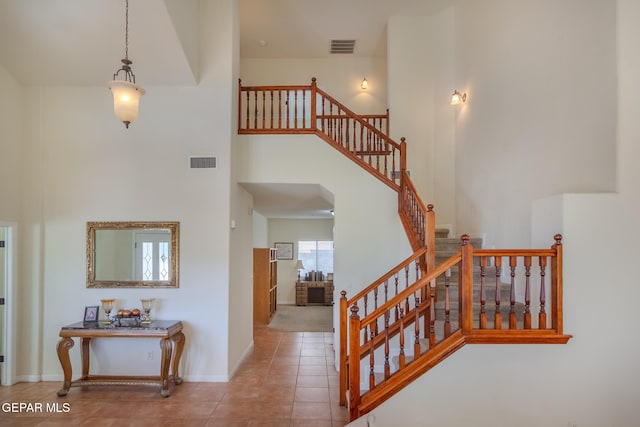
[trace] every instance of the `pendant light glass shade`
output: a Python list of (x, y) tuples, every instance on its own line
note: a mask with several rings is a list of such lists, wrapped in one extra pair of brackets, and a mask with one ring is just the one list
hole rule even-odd
[(114, 109), (114, 113), (117, 118), (124, 123), (128, 129), (130, 123), (134, 122), (138, 116), (140, 97), (145, 94), (145, 90), (141, 87), (128, 81), (114, 80), (108, 83), (108, 87), (111, 91), (113, 95)]
[[(113, 74), (113, 80), (108, 82), (108, 89), (113, 93), (114, 110), (115, 116), (126, 125), (127, 129), (130, 123), (134, 122), (138, 116), (140, 97), (145, 94), (145, 90), (140, 86), (136, 85), (136, 79), (131, 67), (132, 62), (128, 57), (128, 21), (129, 1), (125, 0), (125, 57), (121, 61), (123, 65)], [(122, 71), (122, 80), (116, 80)]]

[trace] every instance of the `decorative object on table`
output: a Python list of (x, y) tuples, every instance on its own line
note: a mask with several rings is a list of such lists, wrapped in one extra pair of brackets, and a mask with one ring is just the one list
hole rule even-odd
[(136, 308), (131, 309), (118, 309), (114, 322), (115, 326), (125, 326), (123, 327), (132, 326), (139, 326), (142, 322), (142, 317), (140, 309)]
[(110, 313), (114, 307), (115, 299), (103, 299), (101, 300), (102, 308), (105, 312), (105, 318), (102, 323), (111, 323), (111, 320)]
[(298, 277), (298, 281), (300, 280), (301, 276), (300, 271), (305, 269), (303, 268), (305, 268), (301, 260), (299, 258), (296, 262), (295, 268), (298, 272), (297, 279)]
[(277, 251), (277, 260), (293, 260), (293, 242), (275, 242), (274, 245)]
[(98, 322), (99, 310), (99, 306), (86, 306), (85, 309), (83, 322), (86, 323), (96, 323)]
[(142, 323), (147, 324), (151, 323), (151, 321), (150, 312), (153, 307), (154, 301), (155, 301), (154, 297), (149, 299), (141, 299), (142, 306), (144, 311), (143, 319)]

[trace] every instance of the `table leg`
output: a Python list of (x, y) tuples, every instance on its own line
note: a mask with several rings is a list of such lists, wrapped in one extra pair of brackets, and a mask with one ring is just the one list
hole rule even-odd
[(161, 364), (160, 368), (161, 390), (161, 394), (164, 398), (170, 396), (171, 392), (169, 388), (169, 370), (171, 361), (172, 349), (172, 344), (170, 338), (164, 338), (160, 340), (161, 354)]
[(172, 363), (172, 373), (175, 384), (182, 384), (183, 380), (179, 377), (178, 372), (179, 364), (184, 347), (185, 342), (185, 338), (184, 333), (180, 332), (177, 334), (170, 338), (174, 343), (174, 351)]
[(63, 370), (64, 379), (63, 388), (58, 391), (57, 394), (59, 396), (66, 396), (71, 386), (72, 368), (69, 355), (69, 349), (74, 346), (74, 340), (68, 337), (66, 337), (61, 339), (58, 343), (57, 348), (57, 354)]
[(91, 338), (86, 337), (81, 339), (81, 350), (82, 372), (82, 378), (84, 379), (88, 378), (89, 374), (89, 357), (90, 353), (89, 348)]

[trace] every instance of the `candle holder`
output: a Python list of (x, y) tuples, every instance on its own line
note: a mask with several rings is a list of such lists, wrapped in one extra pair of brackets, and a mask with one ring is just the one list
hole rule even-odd
[(105, 312), (105, 318), (102, 322), (107, 324), (111, 323), (110, 313), (113, 308), (115, 301), (115, 299), (103, 299), (101, 300), (102, 308)]
[(153, 306), (155, 299), (153, 298), (149, 298), (151, 299), (141, 299), (142, 307), (144, 311), (144, 317), (142, 323), (144, 324), (148, 324), (152, 321), (150, 316), (150, 312)]

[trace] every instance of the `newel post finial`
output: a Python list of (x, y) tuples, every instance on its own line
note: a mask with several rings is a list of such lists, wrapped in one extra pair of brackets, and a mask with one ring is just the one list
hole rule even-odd
[(353, 318), (359, 318), (358, 313), (359, 309), (357, 305), (354, 304), (354, 305), (350, 307), (351, 315), (350, 317)]
[(427, 206), (427, 210), (428, 212), (432, 212), (434, 207), (434, 205), (432, 204), (428, 204)]
[(313, 85), (315, 85), (317, 81), (316, 77), (312, 77), (312, 78), (311, 80)]
[(562, 245), (562, 240), (563, 236), (560, 234), (556, 234), (554, 237), (554, 239), (556, 243), (556, 245)]
[(468, 234), (465, 234), (461, 236), (461, 245), (466, 246), (464, 245), (468, 245), (470, 238)]
[(340, 292), (341, 298), (345, 299), (346, 297), (347, 292), (344, 290), (343, 290)]

